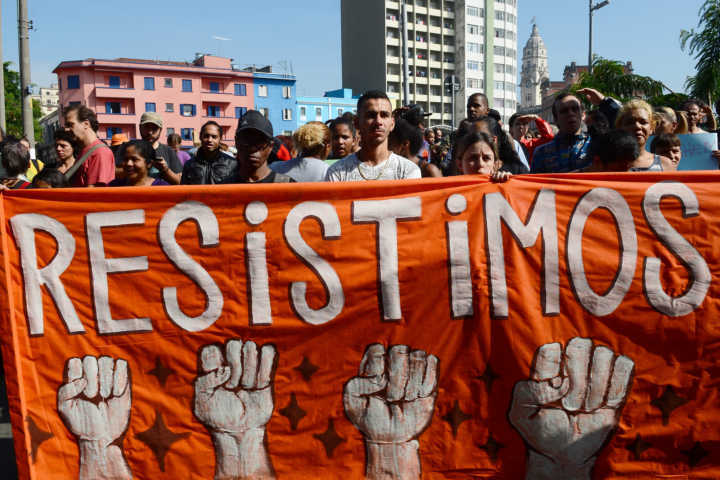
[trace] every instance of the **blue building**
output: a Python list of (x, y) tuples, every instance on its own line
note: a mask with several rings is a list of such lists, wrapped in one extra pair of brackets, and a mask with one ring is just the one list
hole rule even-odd
[(326, 92), (323, 97), (297, 97), (296, 121), (297, 127), (311, 121), (319, 121), (324, 122), (337, 117), (348, 111), (356, 113), (357, 100), (359, 96), (353, 96), (351, 89), (340, 89)]
[(290, 135), (295, 130), (297, 123), (295, 116), (296, 94), (296, 77), (291, 74), (272, 73), (272, 68), (268, 66), (261, 68), (250, 67), (245, 70), (253, 72), (255, 109), (261, 112), (271, 121), (275, 135)]

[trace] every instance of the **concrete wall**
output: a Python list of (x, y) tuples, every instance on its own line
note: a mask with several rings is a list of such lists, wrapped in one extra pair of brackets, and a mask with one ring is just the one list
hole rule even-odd
[(351, 88), (356, 94), (372, 89), (385, 91), (386, 87), (385, 74), (385, 0), (341, 0), (342, 76), (342, 85), (347, 88)]

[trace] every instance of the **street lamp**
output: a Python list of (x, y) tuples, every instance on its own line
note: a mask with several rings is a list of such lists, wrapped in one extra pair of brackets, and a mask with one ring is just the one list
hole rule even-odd
[(605, 0), (597, 4), (593, 5), (593, 0), (589, 0), (589, 41), (588, 64), (588, 72), (592, 75), (592, 43), (593, 21), (593, 12), (602, 8), (606, 6), (610, 3), (610, 0)]

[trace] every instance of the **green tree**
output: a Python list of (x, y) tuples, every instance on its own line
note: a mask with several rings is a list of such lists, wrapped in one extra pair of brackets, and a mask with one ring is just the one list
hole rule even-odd
[(593, 70), (592, 74), (585, 72), (581, 74), (578, 82), (569, 89), (573, 93), (582, 88), (593, 88), (608, 96), (615, 98), (624, 103), (630, 99), (639, 97), (647, 99), (661, 95), (665, 87), (661, 82), (648, 77), (626, 72), (626, 66), (623, 62), (596, 57), (593, 62)]
[[(7, 133), (19, 137), (23, 136), (21, 97), (20, 78), (19, 72), (10, 69), (11, 62), (4, 62), (3, 66), (4, 72), (4, 76), (6, 121)], [(39, 120), (42, 116), (40, 104), (37, 100), (33, 100), (33, 119), (35, 139), (39, 143), (42, 139), (42, 132), (39, 124)]]
[(685, 86), (691, 95), (712, 105), (713, 101), (720, 101), (720, 0), (705, 0), (699, 11), (699, 20), (697, 29), (682, 30), (680, 34), (680, 43), (683, 51), (687, 50), (696, 60), (696, 75), (688, 78)]

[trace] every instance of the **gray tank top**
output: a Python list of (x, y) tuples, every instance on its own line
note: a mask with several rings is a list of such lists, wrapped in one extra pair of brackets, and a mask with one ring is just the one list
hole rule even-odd
[(636, 172), (662, 172), (663, 168), (660, 156), (655, 154), (653, 161), (651, 165), (647, 167), (634, 167), (629, 169), (629, 171)]

